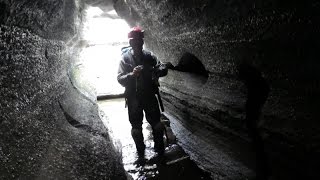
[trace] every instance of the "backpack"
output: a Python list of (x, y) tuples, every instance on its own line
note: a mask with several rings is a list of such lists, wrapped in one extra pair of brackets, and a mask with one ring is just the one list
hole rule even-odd
[(126, 53), (132, 49), (132, 47), (130, 46), (125, 46), (127, 47), (122, 47), (121, 50), (122, 54), (121, 52), (122, 55)]

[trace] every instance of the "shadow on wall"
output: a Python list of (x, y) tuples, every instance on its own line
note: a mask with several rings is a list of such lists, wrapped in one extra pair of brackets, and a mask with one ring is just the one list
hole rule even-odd
[(239, 65), (238, 69), (239, 73), (239, 77), (244, 83), (247, 89), (247, 98), (245, 110), (246, 110), (246, 125), (248, 132), (249, 137), (252, 139), (252, 147), (255, 152), (256, 166), (256, 175), (257, 179), (262, 180), (267, 180), (270, 176), (271, 172), (270, 171), (270, 167), (268, 161), (267, 153), (265, 152), (264, 143), (258, 124), (259, 124), (259, 120), (263, 106), (268, 97), (270, 89), (268, 84), (266, 80), (262, 76), (261, 72), (257, 69), (250, 65), (245, 63)]
[(177, 65), (171, 69), (175, 70), (183, 72), (187, 72), (203, 76), (207, 78), (209, 77), (208, 72), (205, 68), (201, 61), (194, 55), (188, 52), (185, 52), (179, 60)]

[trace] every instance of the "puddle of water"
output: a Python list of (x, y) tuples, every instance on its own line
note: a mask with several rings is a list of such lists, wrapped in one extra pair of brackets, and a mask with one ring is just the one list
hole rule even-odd
[(99, 106), (105, 115), (102, 118), (103, 122), (109, 129), (111, 137), (116, 144), (122, 154), (124, 167), (127, 172), (136, 180), (141, 179), (149, 180), (160, 179), (166, 180), (167, 179), (211, 179), (209, 173), (206, 173), (200, 170), (196, 165), (183, 150), (181, 147), (176, 144), (170, 144), (166, 149), (164, 162), (163, 160), (161, 164), (155, 157), (155, 153), (153, 147), (153, 139), (151, 127), (144, 118), (143, 122), (143, 129), (144, 139), (146, 146), (145, 156), (146, 160), (145, 164), (137, 165), (136, 162), (138, 158), (134, 142), (131, 136), (131, 126), (128, 117), (127, 109), (125, 107), (125, 102), (123, 98), (110, 100), (98, 101)]
[[(122, 99), (107, 100), (98, 102), (100, 109), (108, 116), (102, 118), (103, 122), (108, 128), (110, 131), (113, 141), (117, 142), (118, 148), (121, 148), (123, 163), (126, 170), (128, 172), (132, 175), (134, 179), (147, 175), (143, 173), (147, 173), (152, 176), (157, 174), (157, 168), (156, 164), (149, 164), (145, 166), (139, 166), (135, 164), (138, 158), (134, 142), (131, 136), (131, 126), (128, 117), (127, 109), (125, 107), (125, 101), (121, 98)], [(153, 138), (151, 128), (144, 117), (143, 124), (143, 130), (144, 140), (146, 147), (145, 155), (146, 159), (151, 159), (156, 154), (153, 150)]]

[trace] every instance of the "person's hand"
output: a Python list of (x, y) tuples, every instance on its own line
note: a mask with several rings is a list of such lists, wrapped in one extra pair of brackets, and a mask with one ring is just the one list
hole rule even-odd
[(143, 66), (141, 65), (137, 66), (133, 69), (133, 72), (132, 72), (135, 77), (138, 77), (140, 74), (143, 68)]
[(167, 62), (165, 63), (164, 63), (167, 69), (174, 69), (174, 67), (172, 63), (171, 62)]

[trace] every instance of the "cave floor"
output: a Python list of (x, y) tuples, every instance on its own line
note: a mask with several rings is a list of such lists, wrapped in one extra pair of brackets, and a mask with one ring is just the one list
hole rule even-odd
[[(146, 145), (145, 160), (141, 161), (138, 161), (138, 157), (136, 153), (135, 145), (131, 136), (131, 126), (128, 119), (127, 110), (125, 107), (125, 103), (123, 97), (118, 99), (106, 100), (97, 101), (100, 109), (103, 122), (108, 128), (113, 142), (117, 149), (121, 152), (124, 168), (133, 179), (136, 180), (176, 179), (191, 179), (195, 180), (199, 179), (211, 179), (209, 173), (203, 171), (196, 165), (176, 142), (170, 143), (166, 143), (166, 149), (164, 157), (161, 161), (157, 159), (157, 157), (153, 149), (153, 140), (151, 127), (144, 118), (143, 127), (144, 140)], [(167, 128), (171, 128), (168, 125)]]

